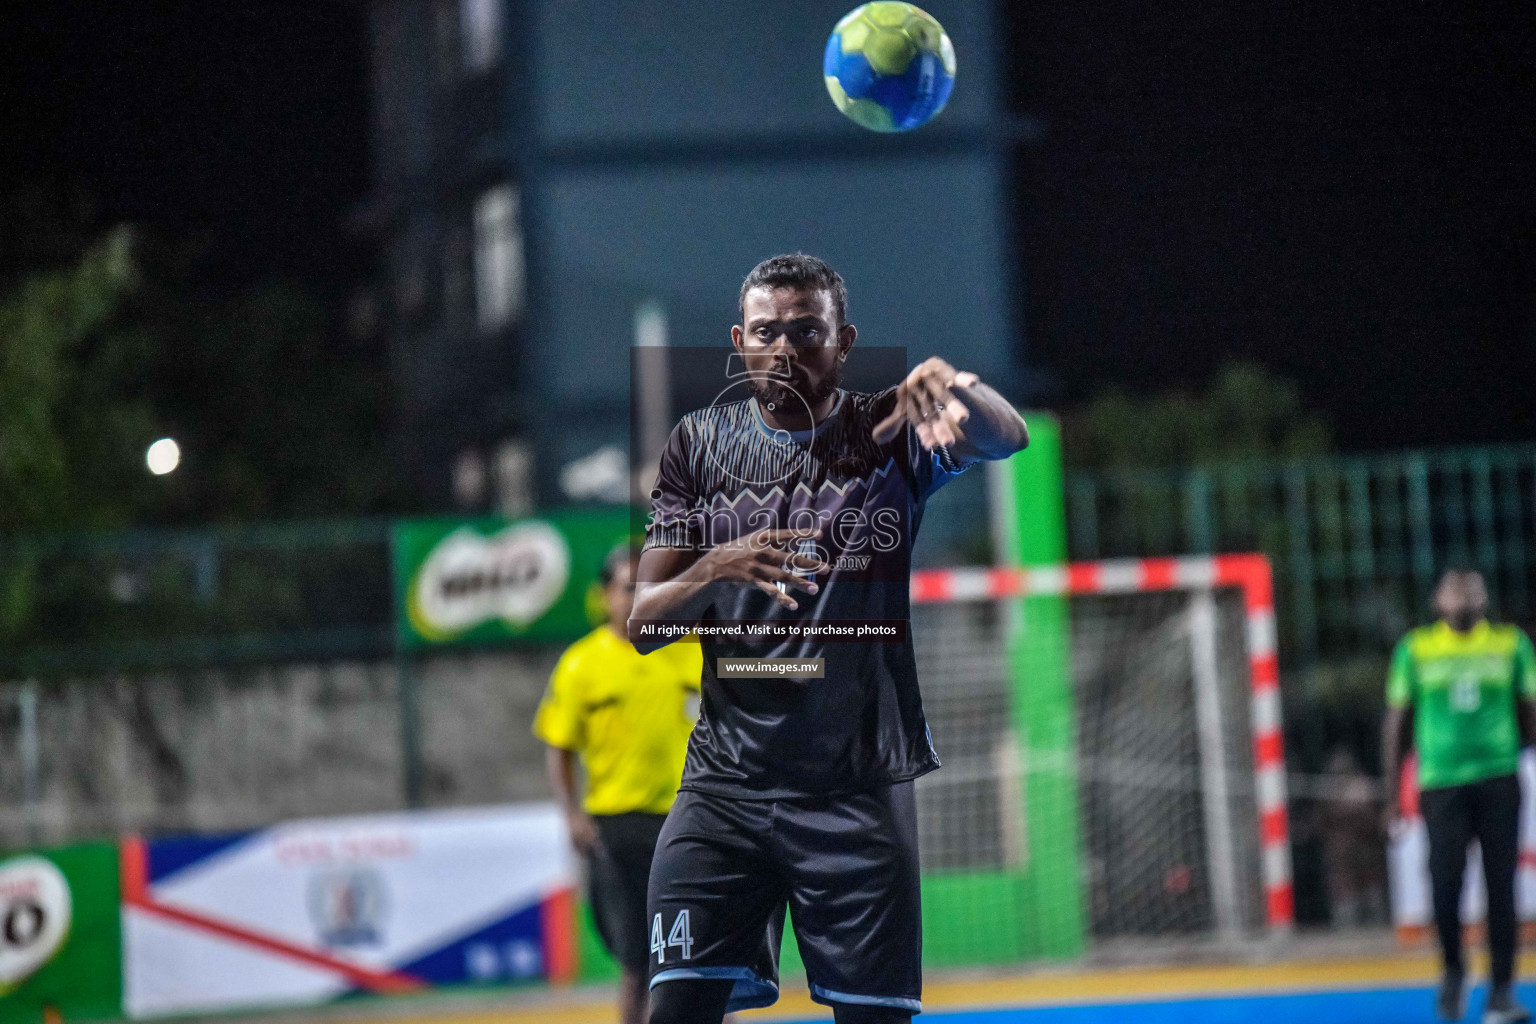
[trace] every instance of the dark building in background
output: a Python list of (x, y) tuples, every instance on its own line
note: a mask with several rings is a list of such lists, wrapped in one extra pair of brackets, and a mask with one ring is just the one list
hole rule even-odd
[(436, 507), (491, 507), (622, 497), (629, 444), (630, 347), (635, 344), (727, 345), (740, 279), (759, 259), (798, 249), (823, 255), (845, 275), (852, 294), (850, 314), (866, 343), (906, 347), (911, 360), (938, 353), (1018, 396), (1023, 336), (1012, 286), (1008, 173), (1016, 134), (1003, 110), (994, 51), (997, 13), (988, 0), (928, 4), (954, 39), (960, 68), (951, 105), (934, 123), (905, 136), (878, 136), (843, 119), (826, 95), (819, 64), (827, 34), (853, 0), (781, 0), (771, 5), (552, 0), (377, 0), (371, 5), (374, 112), (373, 218), (381, 249), (381, 294), (406, 411), (401, 446)]
[(518, 168), (509, 148), (528, 130), (521, 107), (511, 102), (522, 77), (503, 0), (392, 0), (371, 5), (373, 190), (369, 209), (380, 250), (378, 291), (401, 397), (400, 456), (434, 508), (482, 506), (494, 491), (493, 460), (526, 461), (527, 416), (518, 407), (518, 355), (526, 348), (526, 271)]

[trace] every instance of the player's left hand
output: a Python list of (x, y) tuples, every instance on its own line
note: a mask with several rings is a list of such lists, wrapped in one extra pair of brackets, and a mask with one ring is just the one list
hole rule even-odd
[(903, 424), (911, 423), (925, 449), (956, 444), (962, 437), (959, 427), (971, 415), (966, 406), (955, 394), (956, 389), (967, 389), (979, 381), (977, 374), (957, 370), (940, 357), (931, 357), (913, 369), (898, 387), (896, 405), (892, 413), (875, 426), (872, 436), (876, 442), (884, 444), (894, 437)]

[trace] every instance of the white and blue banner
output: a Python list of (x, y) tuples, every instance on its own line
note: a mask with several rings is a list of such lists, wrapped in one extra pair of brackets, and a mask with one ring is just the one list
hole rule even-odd
[(575, 867), (559, 812), (551, 803), (293, 821), (253, 832), (123, 843), (124, 1009), (134, 1017), (323, 1003), (353, 992), (407, 992), (440, 985), (538, 980), (567, 975), (573, 964), (572, 907)]
[[(1424, 821), (1418, 812), (1418, 795), (1416, 787), (1409, 787), (1402, 802), (1404, 817), (1390, 842), (1388, 863), (1393, 926), (1406, 935), (1413, 935), (1433, 927), (1433, 907), (1428, 865), (1428, 837)], [(1522, 753), (1519, 772), (1521, 782), (1520, 849), (1516, 882), (1517, 918), (1523, 922), (1536, 921), (1536, 755), (1527, 750)], [(1464, 924), (1482, 924), (1487, 912), (1480, 854), (1474, 842), (1470, 850), (1462, 892), (1461, 919)], [(1411, 783), (1413, 771), (1404, 773)]]

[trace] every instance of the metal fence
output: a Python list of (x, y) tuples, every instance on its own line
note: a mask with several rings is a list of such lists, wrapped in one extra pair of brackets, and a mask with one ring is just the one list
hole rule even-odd
[(1511, 445), (1153, 471), (1068, 472), (1066, 497), (1070, 552), (1074, 559), (1263, 551), (1274, 568), (1293, 832), (1297, 920), (1313, 923), (1329, 919), (1321, 847), (1325, 805), (1340, 756), (1355, 770), (1375, 772), (1387, 660), (1393, 645), (1407, 629), (1427, 619), (1436, 574), (1451, 563), (1478, 567), (1488, 580), (1496, 617), (1532, 628), (1536, 621), (1536, 445)]
[[(1536, 616), (1536, 444), (1170, 470), (1070, 472), (1067, 482), (1069, 544), (1073, 560), (1263, 551), (1275, 566), (1282, 660), (1292, 670), (1383, 654), (1403, 630), (1423, 618), (1436, 572), (1449, 562), (1471, 564), (1486, 573), (1499, 616), (1528, 625)], [(390, 524), (384, 518), (195, 530), (141, 531), (0, 540), (0, 679), (316, 659), (381, 657), (391, 650)]]
[(310, 660), (379, 657), (391, 651), (390, 521), (363, 519), (194, 530), (137, 531), (0, 539), (0, 678), (24, 678)]
[(1530, 623), (1536, 586), (1536, 444), (1233, 465), (1200, 469), (1075, 473), (1068, 477), (1068, 521), (1073, 559), (1257, 551), (1268, 554), (1276, 571), (1283, 660), (1292, 667), (1307, 668), (1321, 661), (1382, 652), (1425, 614), (1437, 571), (1456, 562), (1479, 568), (1488, 579), (1498, 615), (1517, 622)]

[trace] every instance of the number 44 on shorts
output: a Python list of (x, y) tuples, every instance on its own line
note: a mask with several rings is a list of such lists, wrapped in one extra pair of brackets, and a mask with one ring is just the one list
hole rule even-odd
[(686, 960), (690, 958), (693, 941), (690, 928), (690, 914), (687, 908), (678, 911), (669, 932), (664, 933), (662, 916), (660, 912), (654, 916), (651, 932), (650, 951), (656, 955), (658, 964), (664, 964), (666, 960), (666, 948), (670, 946), (681, 949), (681, 959)]

